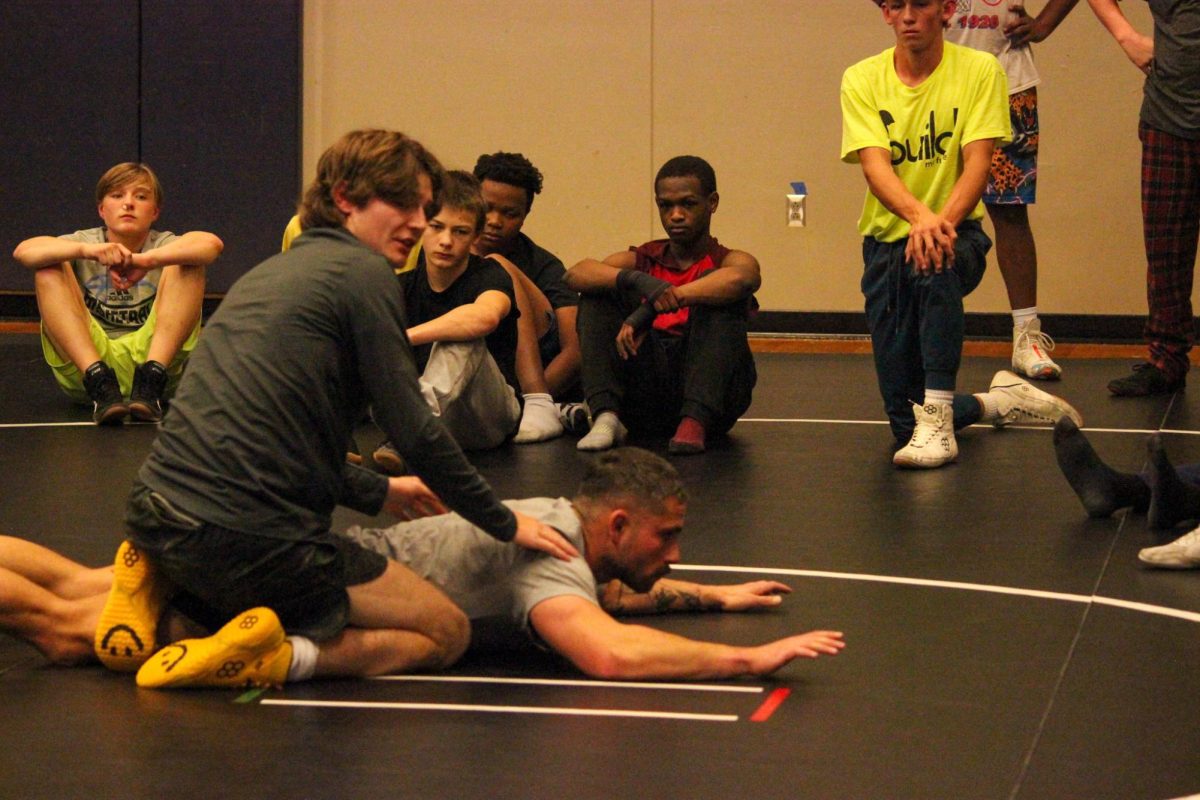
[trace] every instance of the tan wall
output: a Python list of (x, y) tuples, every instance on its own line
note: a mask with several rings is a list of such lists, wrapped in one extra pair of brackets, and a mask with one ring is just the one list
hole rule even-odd
[[(528, 0), (421, 3), (390, 0), (307, 0), (305, 8), (304, 151), (306, 181), (321, 149), (347, 129), (369, 125), (401, 128), (430, 146), (448, 166), (470, 169), (477, 154), (502, 149), (522, 151), (545, 173), (546, 183), (525, 230), (569, 264), (585, 256), (602, 256), (661, 234), (651, 201), (653, 173), (665, 158), (687, 152), (707, 157), (716, 167), (722, 200), (713, 229), (723, 243), (755, 253), (764, 267), (763, 308), (783, 311), (861, 311), (859, 239), (854, 228), (865, 188), (859, 168), (839, 163), (840, 120), (838, 89), (844, 67), (893, 43), (892, 35), (868, 0)], [(1039, 200), (1031, 215), (1042, 261), (1039, 306), (1048, 313), (1143, 314), (1145, 309), (1138, 180), (1140, 150), (1136, 133), (1141, 77), (1095, 20), (1084, 0), (1050, 40), (1037, 47), (1042, 127)], [(791, 180), (806, 180), (810, 191), (808, 228), (786, 228), (784, 195)], [(968, 300), (968, 311), (1001, 312), (1009, 307), (994, 262), (982, 286)], [(1124, 3), (1125, 13), (1146, 33), (1152, 29), (1144, 3)]]

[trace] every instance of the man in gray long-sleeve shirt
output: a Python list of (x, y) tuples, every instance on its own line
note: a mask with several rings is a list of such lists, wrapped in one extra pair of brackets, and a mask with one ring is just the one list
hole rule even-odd
[[(444, 666), (457, 660), (470, 638), (467, 619), (441, 592), (404, 567), (330, 534), (331, 511), (338, 503), (373, 515), (384, 508), (406, 519), (443, 511), (442, 501), (495, 537), (568, 558), (575, 549), (550, 527), (503, 507), (423, 401), (402, 320), (403, 297), (392, 272), (419, 238), (442, 171), (435, 158), (414, 141), (389, 130), (348, 133), (324, 154), (301, 207), (305, 233), (288, 252), (268, 259), (237, 281), (206, 328), (174, 401), (134, 487), (126, 516), (131, 540), (118, 553), (114, 587), (97, 634), (96, 653), (111, 668), (151, 673), (192, 674), (218, 668), (250, 683), (279, 683), (319, 675), (363, 675)], [(251, 637), (262, 615), (275, 612), (292, 636), (270, 649), (269, 657), (246, 658), (220, 634), (182, 659), (146, 661), (153, 623), (168, 586), (177, 592), (175, 601), (212, 628), (226, 621)], [(390, 478), (344, 463), (351, 428), (370, 404), (376, 420), (418, 477)], [(252, 605), (271, 608), (239, 616)]]

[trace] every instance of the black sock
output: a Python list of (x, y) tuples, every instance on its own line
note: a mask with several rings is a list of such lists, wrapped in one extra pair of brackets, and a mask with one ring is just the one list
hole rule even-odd
[(1132, 506), (1139, 511), (1146, 510), (1150, 500), (1150, 489), (1139, 475), (1118, 472), (1102, 462), (1084, 435), (1068, 417), (1064, 417), (1055, 425), (1054, 434), (1055, 453), (1060, 469), (1079, 498), (1090, 517), (1105, 517), (1122, 508)]
[(1150, 528), (1171, 529), (1182, 521), (1200, 519), (1200, 489), (1185, 482), (1180, 478), (1167, 456), (1160, 435), (1154, 433), (1147, 441), (1148, 465), (1147, 478), (1151, 491), (1147, 520)]

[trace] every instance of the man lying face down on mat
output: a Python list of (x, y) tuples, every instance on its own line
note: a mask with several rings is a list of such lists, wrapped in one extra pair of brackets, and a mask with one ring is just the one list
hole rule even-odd
[[(574, 498), (535, 498), (508, 502), (511, 506), (561, 531), (583, 554), (568, 561), (502, 544), (456, 514), (446, 514), (373, 530), (352, 527), (346, 537), (399, 561), (446, 593), (470, 617), (476, 649), (532, 641), (566, 657), (589, 676), (613, 679), (719, 678), (770, 674), (796, 658), (836, 654), (843, 646), (841, 632), (815, 631), (752, 647), (737, 647), (692, 640), (644, 626), (621, 623), (608, 614), (629, 614), (708, 610), (741, 611), (777, 606), (790, 588), (772, 580), (725, 586), (706, 586), (664, 578), (677, 558), (687, 498), (677, 473), (666, 461), (644, 450), (619, 447), (592, 460)], [(55, 663), (78, 663), (93, 659), (92, 640), (112, 575), (109, 569), (90, 570), (31, 543), (0, 536), (0, 596), (25, 597), (24, 605), (0, 606), (0, 628), (30, 642)], [(175, 642), (152, 656), (138, 674), (139, 684), (158, 686), (241, 686), (285, 681), (287, 663), (277, 672), (271, 668), (281, 657), (284, 633), (271, 610), (261, 607), (243, 614), (210, 638)], [(143, 613), (156, 616), (159, 609), (147, 602)], [(27, 584), (24, 594), (4, 588)], [(175, 628), (173, 611), (163, 621)], [(141, 627), (154, 630), (149, 619)]]

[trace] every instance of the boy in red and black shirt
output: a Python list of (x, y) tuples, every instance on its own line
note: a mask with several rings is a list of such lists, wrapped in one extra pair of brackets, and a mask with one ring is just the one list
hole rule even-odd
[(592, 431), (577, 444), (580, 450), (604, 450), (622, 442), (628, 432), (651, 435), (673, 433), (668, 449), (674, 453), (702, 453), (708, 434), (726, 432), (749, 406), (757, 375), (747, 339), (747, 317), (761, 280), (758, 262), (751, 254), (723, 247), (709, 232), (711, 216), (718, 206), (715, 174), (710, 164), (695, 156), (678, 156), (665, 163), (655, 178), (655, 199), (667, 237), (599, 260), (585, 259), (567, 273), (568, 286), (582, 294), (578, 317), (584, 393), (593, 417)]

